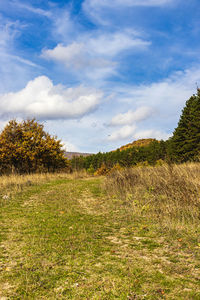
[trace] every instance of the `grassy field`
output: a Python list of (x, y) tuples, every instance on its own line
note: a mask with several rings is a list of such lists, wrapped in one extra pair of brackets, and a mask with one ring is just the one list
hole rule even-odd
[[(199, 199), (200, 167), (192, 165), (174, 170), (158, 168), (145, 168), (113, 174), (108, 178), (98, 177), (73, 178), (63, 174), (55, 175), (35, 175), (27, 177), (2, 177), (0, 183), (1, 230), (0, 235), (0, 299), (130, 299), (200, 299), (200, 253)], [(184, 172), (186, 181), (180, 181)]]

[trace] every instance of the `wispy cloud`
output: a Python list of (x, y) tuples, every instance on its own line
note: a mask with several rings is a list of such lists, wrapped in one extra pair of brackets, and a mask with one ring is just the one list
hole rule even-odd
[(2, 15), (0, 15), (0, 75), (1, 79), (0, 86), (0, 93), (14, 89), (14, 90), (26, 82), (30, 77), (31, 73), (37, 70), (42, 70), (42, 67), (38, 64), (34, 62), (29, 59), (30, 56), (23, 57), (22, 53), (25, 53), (16, 48), (16, 43), (20, 38), (23, 32), (26, 27), (25, 23), (18, 20), (13, 21)]
[(108, 11), (113, 14), (113, 11), (118, 11), (118, 15), (121, 9), (127, 9), (137, 7), (165, 7), (170, 4), (174, 4), (178, 0), (117, 0), (113, 1), (109, 0), (85, 0), (83, 3), (83, 9), (87, 15), (91, 18), (93, 22), (106, 26), (111, 24), (112, 23), (112, 19), (108, 18)]
[(17, 35), (20, 34), (21, 26), (22, 26), (19, 21), (17, 21), (13, 22), (7, 19), (0, 16), (0, 49), (10, 50), (9, 49), (11, 46), (12, 48), (13, 42), (14, 40)]
[(23, 3), (19, 1), (12, 1), (12, 5), (16, 6), (15, 7), (19, 9), (26, 10), (34, 14), (37, 14), (41, 16), (47, 17), (51, 17), (52, 15), (50, 11), (44, 10), (40, 8), (32, 6), (33, 5)]
[(124, 89), (126, 101), (130, 103), (137, 103), (141, 105), (149, 105), (150, 107), (159, 108), (159, 111), (168, 112), (172, 110), (176, 111), (182, 107), (187, 99), (191, 94), (195, 92), (196, 85), (195, 84), (196, 82), (200, 82), (200, 66), (197, 67), (180, 71), (173, 72), (169, 77), (160, 81), (152, 83), (148, 85), (142, 85), (136, 86), (132, 88), (128, 87)]
[(15, 60), (13, 61), (15, 61), (31, 67), (37, 68), (41, 68), (42, 67), (29, 60), (23, 58), (16, 55), (9, 54), (5, 52), (0, 51), (0, 54), (1, 58), (5, 57), (11, 61)]
[(100, 0), (102, 1), (96, 0), (86, 0), (84, 3), (84, 5), (89, 7), (90, 8), (105, 7), (110, 7), (115, 8), (118, 6), (132, 7), (135, 6), (162, 6), (173, 2), (175, 0), (117, 0), (113, 1), (107, 0)]
[(144, 49), (150, 46), (151, 42), (144, 40), (140, 35), (140, 33), (133, 30), (126, 30), (118, 32), (104, 34), (100, 34), (100, 35), (94, 38), (90, 38), (87, 43), (87, 46), (90, 52), (95, 52), (100, 55), (103, 55), (112, 57), (117, 55), (122, 52), (127, 50), (130, 49), (135, 50), (133, 49), (139, 50)]

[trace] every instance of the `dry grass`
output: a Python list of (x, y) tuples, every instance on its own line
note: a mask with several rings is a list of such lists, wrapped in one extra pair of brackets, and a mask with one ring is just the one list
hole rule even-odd
[(23, 191), (25, 187), (37, 184), (39, 184), (51, 181), (57, 179), (72, 179), (70, 180), (76, 179), (85, 178), (88, 176), (87, 172), (83, 170), (84, 171), (75, 172), (71, 174), (65, 173), (40, 173), (25, 175), (16, 175), (18, 174), (0, 176), (0, 198), (3, 198), (3, 200), (6, 200), (10, 198), (12, 194)]
[(147, 215), (167, 226), (185, 226), (185, 224), (190, 224), (194, 225), (199, 223), (200, 215), (200, 164), (196, 163), (189, 163), (191, 164), (175, 165), (166, 165), (158, 167), (149, 167), (135, 168), (118, 171), (109, 175), (105, 183), (105, 187), (110, 196), (116, 196), (122, 200), (123, 204), (129, 208), (129, 210), (141, 215)]
[[(190, 165), (173, 168), (149, 168), (126, 170), (122, 173), (112, 174), (110, 178), (98, 177), (82, 178), (83, 173), (71, 174), (50, 174), (27, 176), (13, 176), (2, 178), (1, 183), (1, 194), (5, 195), (10, 192), (11, 196), (8, 201), (2, 199), (0, 210), (0, 299), (89, 299), (93, 300), (136, 299), (200, 299), (199, 273), (200, 226), (196, 224), (198, 218), (196, 214), (198, 202), (196, 197), (199, 187), (198, 165)], [(156, 226), (162, 222), (175, 224), (182, 223), (186, 229), (191, 228), (190, 232), (181, 232), (179, 228), (176, 234), (172, 234), (162, 226)], [(169, 203), (175, 203), (174, 210), (182, 209), (182, 214), (186, 217), (186, 209), (190, 207), (189, 202), (194, 211), (189, 210), (187, 218), (181, 221), (181, 215), (174, 215)], [(102, 182), (106, 181), (107, 190), (111, 197), (101, 190)], [(185, 173), (186, 182), (182, 182), (180, 177)], [(181, 188), (176, 187), (179, 181)], [(159, 213), (159, 209), (163, 207), (163, 211)]]

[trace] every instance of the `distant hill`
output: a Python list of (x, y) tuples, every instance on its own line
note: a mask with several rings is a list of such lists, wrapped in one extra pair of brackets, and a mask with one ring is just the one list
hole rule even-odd
[(119, 149), (120, 151), (125, 150), (129, 148), (136, 147), (148, 146), (151, 142), (156, 141), (156, 139), (148, 138), (150, 139), (141, 139), (134, 141), (133, 142), (126, 145), (120, 147)]
[(92, 153), (86, 153), (72, 152), (65, 152), (65, 154), (64, 154), (66, 158), (71, 159), (75, 157), (80, 157), (81, 156), (86, 157), (94, 154)]

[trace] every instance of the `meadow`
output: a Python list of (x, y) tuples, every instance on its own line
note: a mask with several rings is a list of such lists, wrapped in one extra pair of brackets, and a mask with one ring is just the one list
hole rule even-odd
[(65, 174), (40, 174), (21, 176), (1, 176), (0, 181), (0, 208), (1, 212), (0, 249), (0, 299), (130, 299), (200, 299), (200, 189), (200, 165), (196, 163), (178, 165), (166, 165), (155, 167), (141, 167), (118, 170), (107, 175), (97, 177), (89, 176), (85, 173)]

